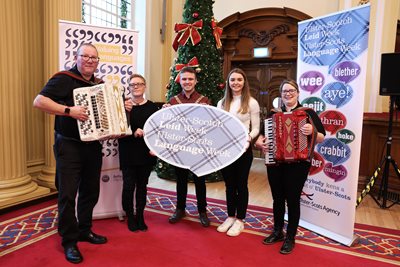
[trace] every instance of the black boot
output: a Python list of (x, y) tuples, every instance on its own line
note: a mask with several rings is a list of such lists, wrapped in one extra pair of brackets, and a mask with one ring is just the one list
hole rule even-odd
[(273, 229), (275, 230), (268, 236), (264, 239), (262, 243), (266, 245), (268, 245), (273, 244), (277, 242), (285, 240), (284, 239), (284, 235), (282, 231), (283, 230), (277, 230)]
[(289, 254), (293, 251), (295, 244), (295, 238), (290, 236), (287, 236), (280, 250), (280, 253), (283, 254)]
[(127, 219), (128, 229), (133, 232), (134, 232), (138, 230), (139, 230), (136, 216), (132, 213), (127, 213)]
[(144, 215), (143, 211), (139, 211), (141, 210), (137, 211), (137, 219), (138, 229), (142, 231), (146, 231), (148, 230), (148, 226), (145, 223), (144, 219)]

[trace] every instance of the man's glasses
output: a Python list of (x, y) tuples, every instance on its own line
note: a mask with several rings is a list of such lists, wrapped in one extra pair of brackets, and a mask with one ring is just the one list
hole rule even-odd
[(130, 82), (129, 87), (133, 88), (136, 87), (141, 87), (145, 85), (145, 83), (131, 83)]
[(286, 90), (282, 90), (282, 94), (285, 95), (283, 94), (288, 94), (292, 95), (296, 93), (298, 91), (295, 89), (290, 89)]
[(92, 60), (92, 62), (96, 62), (95, 63), (99, 62), (100, 58), (98, 57), (91, 56), (85, 55), (79, 55), (84, 61), (89, 62), (87, 61)]

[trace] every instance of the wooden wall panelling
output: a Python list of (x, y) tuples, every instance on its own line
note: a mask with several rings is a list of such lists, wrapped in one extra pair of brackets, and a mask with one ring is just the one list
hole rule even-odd
[[(387, 115), (378, 117), (376, 113), (374, 116), (368, 115), (364, 116), (362, 141), (361, 146), (360, 166), (359, 173), (360, 177), (358, 187), (359, 191), (362, 190), (384, 158), (386, 154), (386, 143), (388, 135), (388, 124), (389, 120)], [(391, 147), (391, 157), (399, 164), (400, 160), (400, 122), (394, 119), (393, 124), (392, 140)], [(388, 191), (398, 194), (400, 193), (400, 178), (395, 173), (393, 166), (391, 164), (389, 168)], [(380, 187), (382, 181), (383, 167), (372, 190), (372, 194), (376, 195)], [(398, 116), (400, 117), (400, 112), (398, 112)]]
[[(224, 61), (223, 65), (225, 76), (232, 67), (232, 61), (250, 61), (254, 63), (269, 62), (277, 61), (281, 62), (290, 60), (295, 61), (297, 58), (297, 23), (302, 20), (308, 19), (311, 17), (299, 11), (287, 8), (263, 8), (240, 13), (235, 13), (220, 21), (219, 26), (223, 27), (224, 31), (222, 36)], [(252, 52), (254, 47), (269, 47), (272, 52), (272, 56), (266, 59), (254, 59)]]
[[(238, 12), (227, 17), (219, 22), (219, 26), (223, 28), (223, 34), (221, 38), (223, 45), (222, 53), (223, 57), (223, 69), (224, 77), (226, 77), (230, 70), (235, 67), (240, 67), (245, 71), (249, 81), (252, 94), (260, 104), (261, 112), (261, 119), (263, 119), (272, 107), (272, 102), (274, 98), (280, 95), (278, 89), (281, 81), (289, 77), (296, 78), (297, 42), (297, 25), (299, 21), (311, 18), (310, 16), (294, 9), (286, 8), (261, 8), (242, 13)], [(269, 48), (271, 52), (271, 56), (267, 58), (253, 58), (253, 47), (265, 47)]]

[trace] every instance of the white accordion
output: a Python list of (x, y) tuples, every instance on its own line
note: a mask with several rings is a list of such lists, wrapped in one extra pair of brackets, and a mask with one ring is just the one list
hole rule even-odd
[(109, 139), (117, 138), (132, 134), (125, 110), (123, 98), (123, 89), (118, 86), (114, 86), (110, 84), (101, 84), (90, 87), (84, 87), (73, 89), (73, 95), (75, 106), (83, 106), (87, 107), (89, 118), (88, 120), (84, 121), (77, 120), (80, 137), (82, 141), (89, 141)]

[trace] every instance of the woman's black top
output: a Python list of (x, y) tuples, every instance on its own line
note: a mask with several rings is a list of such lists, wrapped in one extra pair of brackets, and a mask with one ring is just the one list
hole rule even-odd
[[(136, 138), (133, 134), (130, 136), (127, 136), (123, 138), (118, 139), (119, 145), (119, 153), (120, 169), (131, 167), (139, 165), (151, 164), (155, 164), (156, 160), (156, 157), (149, 154), (149, 149), (145, 143), (143, 137)], [(158, 110), (158, 108), (156, 104), (148, 100), (145, 104), (132, 107), (130, 114), (130, 121), (132, 132), (134, 133), (138, 128), (143, 129), (145, 123), (150, 116)]]

